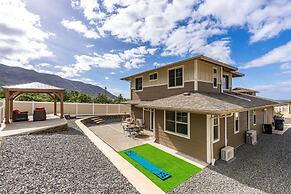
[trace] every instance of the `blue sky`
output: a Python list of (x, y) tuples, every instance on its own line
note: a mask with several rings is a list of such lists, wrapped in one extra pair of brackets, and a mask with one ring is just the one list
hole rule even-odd
[(216, 1), (206, 0), (185, 0), (181, 1), (173, 0), (113, 0), (109, 1), (93, 0), (60, 0), (56, 1), (46, 0), (5, 0), (0, 2), (0, 63), (32, 69), (41, 72), (55, 74), (66, 78), (104, 86), (115, 94), (122, 94), (127, 97), (129, 96), (129, 86), (127, 82), (121, 80), (119, 78), (135, 73), (192, 56), (202, 54), (222, 61), (238, 67), (240, 72), (245, 73), (245, 77), (234, 80), (235, 86), (246, 87), (259, 90), (261, 96), (277, 99), (291, 99), (291, 2), (286, 0), (246, 0), (242, 1), (230, 0), (220, 0)]

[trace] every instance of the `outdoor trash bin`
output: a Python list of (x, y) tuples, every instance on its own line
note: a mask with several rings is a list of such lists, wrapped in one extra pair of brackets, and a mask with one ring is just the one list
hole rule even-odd
[(278, 130), (283, 130), (284, 128), (284, 118), (279, 116), (274, 116), (275, 129)]
[(264, 131), (263, 132), (267, 134), (272, 134), (272, 124), (264, 124)]

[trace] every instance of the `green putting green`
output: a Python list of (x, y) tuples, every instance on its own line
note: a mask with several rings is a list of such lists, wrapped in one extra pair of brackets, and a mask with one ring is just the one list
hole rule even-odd
[(148, 144), (143, 145), (139, 146), (129, 149), (135, 152), (145, 159), (152, 163), (158, 167), (164, 170), (172, 175), (172, 177), (164, 181), (159, 178), (143, 167), (138, 163), (125, 154), (126, 150), (119, 152), (119, 154), (134, 166), (165, 192), (169, 192), (170, 191), (180, 184), (185, 181), (192, 176), (201, 171), (200, 168), (172, 155), (161, 150), (153, 146)]

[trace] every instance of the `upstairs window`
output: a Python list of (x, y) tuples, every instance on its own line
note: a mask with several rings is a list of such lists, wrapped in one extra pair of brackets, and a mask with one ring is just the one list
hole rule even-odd
[(169, 111), (165, 111), (165, 131), (172, 134), (180, 136), (184, 136), (189, 137), (189, 124), (188, 122), (189, 116), (187, 112), (179, 112)]
[(234, 115), (234, 132), (235, 134), (239, 132), (239, 114), (237, 111)]
[(212, 74), (213, 82), (213, 87), (216, 88), (217, 88), (218, 84), (218, 77), (217, 68), (214, 67), (213, 70)]
[(229, 90), (229, 76), (227, 75), (223, 75), (223, 89), (225, 90)]
[(254, 109), (253, 114), (253, 125), (256, 125), (256, 111)]
[(158, 73), (154, 73), (149, 75), (149, 77), (150, 75), (149, 80), (153, 81), (151, 80), (157, 80), (158, 78)]
[(170, 69), (169, 72), (169, 81), (168, 86), (170, 87), (174, 87), (183, 86), (183, 68), (181, 67), (182, 68)]
[(142, 88), (143, 81), (142, 77), (138, 77), (140, 78), (136, 78), (135, 81), (135, 90), (137, 91), (141, 91), (143, 87)]

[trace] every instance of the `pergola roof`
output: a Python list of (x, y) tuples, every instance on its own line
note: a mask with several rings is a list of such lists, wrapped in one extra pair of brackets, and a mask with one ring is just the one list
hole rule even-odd
[(15, 91), (30, 92), (38, 92), (36, 93), (45, 92), (61, 92), (65, 90), (65, 89), (49, 85), (37, 82), (33, 82), (31, 83), (21, 84), (15, 85), (3, 86), (4, 89), (11, 91)]

